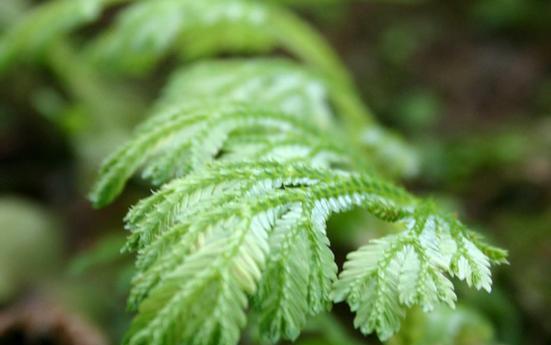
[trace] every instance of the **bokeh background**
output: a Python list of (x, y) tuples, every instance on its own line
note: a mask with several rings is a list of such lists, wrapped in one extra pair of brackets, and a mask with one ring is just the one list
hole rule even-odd
[[(391, 345), (551, 344), (551, 75), (551, 0), (433, 0), (281, 1), (312, 23), (327, 39), (350, 69), (365, 102), (371, 107), (381, 123), (401, 134), (415, 151), (419, 162), (418, 173), (402, 181), (412, 192), (431, 197), (452, 210), (496, 244), (509, 250), (510, 265), (497, 268), (493, 294), (470, 291), (458, 283), (461, 304), (454, 313), (442, 308), (428, 315), (412, 309), (399, 334), (390, 340)], [(149, 192), (149, 187), (139, 180), (133, 181), (121, 199), (107, 209), (93, 210), (85, 196), (101, 159), (140, 121), (166, 78), (171, 62), (146, 78), (112, 84), (96, 80), (94, 72), (84, 68), (72, 50), (59, 50), (42, 65), (25, 65), (0, 74), (0, 344), (117, 344), (131, 318), (124, 308), (133, 259), (118, 253), (125, 239), (121, 220), (128, 206)], [(304, 345), (343, 345), (378, 344), (376, 337), (363, 337), (350, 326), (352, 317), (345, 305), (337, 305), (333, 313), (312, 321), (298, 343)], [(355, 212), (334, 218), (330, 225), (337, 257), (381, 234), (366, 227), (373, 221)], [(0, 0), (0, 35), (32, 7), (44, 1)], [(99, 22), (79, 30), (75, 35), (84, 39), (110, 23), (121, 8), (116, 7), (105, 12)], [(89, 108), (98, 116), (91, 121)], [(72, 95), (81, 101), (71, 103)]]

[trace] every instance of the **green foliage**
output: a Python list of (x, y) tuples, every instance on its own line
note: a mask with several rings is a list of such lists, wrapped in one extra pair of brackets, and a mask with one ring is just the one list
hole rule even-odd
[[(358, 100), (349, 75), (335, 54), (319, 34), (292, 13), (276, 6), (252, 0), (207, 0), (203, 1), (185, 0), (138, 1), (121, 14), (115, 26), (95, 40), (87, 50), (87, 54), (99, 65), (108, 66), (112, 69), (133, 74), (140, 74), (152, 70), (156, 63), (171, 53), (188, 60), (225, 53), (249, 54), (254, 53), (267, 53), (277, 48), (283, 49), (308, 65), (326, 80), (342, 91), (338, 94), (344, 97), (335, 99), (347, 111), (342, 114), (351, 118), (349, 126), (356, 131), (355, 135), (359, 141), (370, 120), (370, 113)], [(389, 141), (391, 136), (384, 136)]]
[[(204, 100), (213, 99), (245, 102), (254, 99), (255, 103), (270, 107), (277, 108), (286, 113), (293, 114), (302, 114), (323, 128), (329, 127), (335, 119), (328, 100), (335, 100), (350, 96), (346, 91), (327, 81), (318, 73), (285, 59), (258, 59), (250, 58), (248, 59), (222, 60), (214, 60), (198, 63), (174, 73), (159, 103), (161, 107), (166, 104), (165, 108), (178, 103), (180, 99), (184, 101), (199, 99)], [(335, 113), (343, 113), (342, 108)]]
[(396, 336), (389, 340), (388, 345), (467, 345), (471, 344), (488, 345), (497, 344), (490, 322), (482, 315), (472, 308), (459, 304), (456, 309), (452, 310), (441, 306), (436, 308), (433, 312), (427, 314), (415, 309), (408, 313), (408, 321)]
[[(325, 233), (325, 222), (330, 213), (343, 211), (355, 206), (363, 207), (382, 220), (404, 223), (404, 232), (375, 241), (351, 255), (335, 288), (333, 297), (337, 302), (346, 298), (358, 315), (355, 323), (366, 333), (376, 331), (383, 340), (398, 329), (405, 307), (420, 303), (428, 311), (440, 300), (452, 305), (455, 297), (451, 283), (443, 274), (455, 275), (478, 288), (490, 289), (490, 262), (502, 262), (504, 253), (483, 244), (454, 219), (421, 204), (403, 191), (372, 176), (298, 164), (254, 161), (249, 163), (218, 163), (167, 184), (153, 196), (140, 202), (127, 216), (127, 227), (133, 232), (127, 248), (138, 253), (137, 266), (138, 270), (130, 300), (132, 306), (140, 308), (128, 338), (128, 344), (160, 344), (194, 340), (205, 345), (216, 335), (216, 343), (234, 344), (244, 321), (247, 296), (253, 297), (252, 311), (259, 314), (261, 333), (273, 341), (283, 338), (295, 339), (309, 314), (315, 315), (329, 306), (336, 270)], [(180, 321), (192, 309), (198, 323), (186, 323), (184, 332)], [(198, 339), (193, 336), (206, 332), (204, 337)]]
[[(415, 174), (415, 164), (411, 158), (411, 151), (395, 136), (373, 124), (369, 110), (359, 101), (348, 73), (336, 55), (319, 34), (306, 23), (290, 12), (276, 6), (252, 0), (207, 0), (203, 1), (185, 0), (138, 1), (121, 14), (115, 26), (92, 43), (87, 52), (97, 64), (110, 66), (116, 70), (138, 74), (149, 71), (161, 59), (172, 52), (186, 59), (191, 59), (210, 56), (222, 53), (266, 53), (277, 48), (283, 49), (303, 62), (332, 85), (333, 90), (340, 90), (334, 95), (334, 100), (343, 111), (342, 115), (350, 118), (348, 125), (354, 131), (358, 141), (381, 157), (386, 157), (393, 162), (397, 174)], [(386, 142), (392, 150), (378, 151)]]
[(0, 303), (4, 303), (10, 297), (15, 294), (23, 287), (32, 282), (42, 279), (48, 272), (52, 272), (58, 265), (61, 254), (61, 243), (57, 221), (45, 210), (26, 200), (3, 196), (0, 200)]
[[(329, 308), (332, 301), (347, 300), (357, 314), (356, 325), (365, 333), (376, 331), (383, 340), (396, 332), (407, 307), (418, 304), (428, 311), (441, 301), (453, 306), (455, 299), (452, 283), (444, 275), (456, 276), (477, 288), (491, 289), (490, 264), (504, 261), (504, 252), (484, 244), (455, 219), (367, 171), (373, 157), (362, 160), (354, 141), (344, 140), (344, 128), (327, 106), (326, 98), (343, 99), (348, 88), (330, 76), (329, 81), (284, 61), (257, 60), (247, 63), (242, 61), (205, 63), (176, 74), (149, 119), (138, 129), (135, 137), (106, 161), (90, 197), (98, 207), (110, 202), (122, 189), (125, 183), (138, 169), (143, 168), (143, 176), (164, 187), (152, 196), (138, 203), (127, 216), (127, 228), (133, 232), (126, 248), (137, 253), (137, 269), (129, 304), (139, 311), (126, 338), (126, 344), (236, 344), (246, 321), (245, 311), (250, 308), (262, 336), (272, 342), (282, 339), (295, 339), (309, 317)], [(204, 18), (217, 18), (228, 33), (227, 20), (249, 25), (273, 13), (249, 2), (211, 2), (164, 1), (139, 4), (124, 14), (116, 29), (99, 41), (95, 49), (110, 52), (109, 56), (125, 65), (147, 68), (171, 46), (178, 35), (194, 29), (206, 37), (215, 36), (221, 27), (206, 25)], [(403, 232), (374, 241), (350, 256), (339, 279), (324, 224), (330, 214), (361, 206), (384, 221), (403, 224)], [(282, 31), (269, 31), (257, 30), (254, 34), (272, 39)], [(231, 5), (236, 7), (234, 18), (218, 10)], [(312, 63), (319, 70), (332, 72), (328, 65)], [(140, 22), (142, 31), (129, 35)], [(183, 13), (194, 19), (184, 22)], [(211, 13), (201, 7), (213, 5)]]
[[(228, 53), (263, 53), (281, 47), (304, 63), (306, 67), (282, 60), (244, 60), (204, 62), (176, 73), (147, 120), (137, 129), (134, 137), (105, 161), (90, 196), (95, 206), (105, 206), (115, 198), (138, 170), (159, 189), (132, 208), (125, 219), (131, 233), (125, 249), (136, 253), (136, 270), (128, 303), (137, 313), (124, 342), (130, 345), (153, 344), (237, 345), (249, 313), (255, 318), (256, 333), (269, 342), (297, 338), (309, 318), (330, 309), (333, 302), (347, 301), (356, 314), (355, 325), (365, 334), (376, 332), (384, 341), (397, 331), (408, 307), (419, 305), (426, 312), (443, 302), (453, 307), (456, 297), (449, 277), (456, 277), (479, 289), (491, 290), (490, 265), (505, 262), (505, 252), (484, 243), (455, 218), (425, 200), (418, 199), (376, 173), (388, 174), (385, 165), (399, 166), (399, 171), (411, 170), (411, 155), (394, 136), (372, 122), (355, 92), (347, 72), (321, 37), (299, 18), (279, 7), (246, 0), (150, 0), (143, 0), (124, 8), (114, 26), (85, 49), (87, 56), (116, 70), (138, 73), (147, 71), (171, 52), (189, 59)], [(371, 242), (350, 254), (339, 276), (325, 225), (330, 215), (360, 207), (382, 221), (394, 224), (399, 231)], [(31, 17), (7, 35), (10, 47), (8, 57), (26, 51), (24, 31), (39, 33)], [(76, 16), (53, 26), (48, 36), (56, 36), (85, 21)], [(45, 5), (49, 12), (67, 6), (66, 0)]]
[[(315, 127), (316, 119), (305, 115), (304, 119), (240, 102), (223, 100), (168, 106), (172, 91), (167, 91), (157, 113), (139, 128), (135, 138), (115, 154), (104, 165), (91, 199), (100, 207), (119, 193), (127, 179), (144, 163), (144, 175), (159, 184), (168, 182), (153, 196), (140, 202), (127, 216), (127, 227), (133, 232), (127, 248), (138, 254), (136, 276), (129, 303), (140, 310), (127, 339), (129, 344), (153, 343), (160, 344), (190, 340), (199, 332), (207, 332), (196, 342), (207, 344), (216, 335), (216, 343), (234, 344), (244, 321), (247, 297), (252, 298), (252, 312), (257, 315), (261, 334), (273, 341), (296, 338), (309, 315), (315, 315), (329, 306), (332, 298), (337, 301), (347, 300), (357, 314), (356, 325), (366, 333), (376, 331), (383, 340), (396, 332), (406, 308), (418, 304), (428, 311), (441, 301), (453, 306), (455, 299), (452, 283), (443, 274), (455, 276), (478, 288), (490, 289), (490, 264), (504, 261), (504, 252), (483, 244), (456, 220), (374, 175), (354, 171), (365, 171), (350, 150), (343, 150)], [(336, 280), (336, 269), (325, 232), (325, 222), (331, 213), (344, 211), (354, 207), (363, 207), (381, 220), (403, 224), (404, 231), (375, 241), (351, 255), (332, 294), (331, 287)], [(180, 321), (190, 309), (196, 311), (197, 324), (188, 323), (184, 332)], [(227, 317), (228, 310), (233, 310), (231, 320), (212, 318), (214, 314)], [(184, 84), (179, 76), (169, 88)], [(212, 298), (220, 302), (213, 306)]]
[[(308, 83), (323, 83), (329, 96), (324, 107), (337, 106), (341, 116), (348, 118), (345, 123), (355, 140), (377, 160), (379, 170), (391, 175), (408, 176), (417, 174), (418, 164), (416, 154), (395, 134), (375, 124), (370, 111), (362, 103), (352, 85), (351, 78), (334, 53), (319, 34), (308, 25), (290, 12), (276, 6), (252, 0), (208, 0), (204, 1), (180, 0), (137, 1), (122, 12), (115, 26), (86, 47), (83, 61), (76, 61), (68, 66), (81, 66), (79, 70), (65, 71), (59, 61), (66, 61), (69, 48), (57, 43), (71, 31), (96, 19), (103, 8), (130, 0), (84, 0), (70, 1), (61, 0), (47, 2), (19, 20), (0, 40), (0, 72), (16, 62), (43, 59), (45, 55), (51, 55), (52, 69), (77, 92), (76, 97), (91, 107), (98, 122), (104, 122), (110, 107), (114, 113), (125, 113), (129, 110), (121, 106), (119, 98), (100, 94), (101, 87), (88, 70), (88, 62), (95, 62), (99, 66), (132, 73), (142, 73), (149, 70), (163, 57), (174, 51), (187, 58), (196, 58), (231, 52), (240, 53), (263, 53), (281, 47), (310, 66), (309, 71), (300, 72), (316, 80)], [(315, 93), (320, 86), (307, 86), (306, 92)], [(89, 102), (92, 99), (101, 99), (108, 103)], [(125, 93), (115, 92), (120, 97), (129, 98)], [(110, 127), (101, 130), (114, 132)]]
[(406, 308), (415, 305), (420, 305), (424, 311), (430, 311), (441, 301), (453, 307), (456, 297), (453, 291), (453, 285), (443, 274), (447, 273), (466, 281), (469, 286), (491, 290), (490, 263), (503, 261), (502, 252), (481, 244), (475, 235), (467, 231), (464, 226), (448, 216), (439, 215), (430, 207), (420, 206), (407, 221), (406, 230), (402, 233), (374, 240), (369, 244), (350, 255), (335, 289), (335, 297), (337, 301), (346, 299), (357, 314), (354, 325), (366, 333), (377, 331), (381, 339), (386, 340), (399, 329), (401, 319), (405, 314)]
[(304, 67), (283, 59), (256, 59), (251, 58), (219, 61), (213, 60), (197, 63), (174, 74), (159, 104), (175, 105), (179, 100), (185, 102), (192, 99), (207, 99), (211, 98), (253, 102), (266, 106), (275, 107), (286, 113), (312, 117), (312, 121), (322, 129), (326, 129), (340, 122), (352, 133), (357, 133), (357, 140), (363, 149), (367, 150), (378, 170), (393, 175), (415, 175), (417, 168), (417, 159), (415, 153), (396, 135), (376, 124), (369, 122), (369, 113), (353, 89), (333, 82), (315, 69)]
[(304, 61), (341, 82), (348, 82), (349, 77), (333, 52), (321, 37), (307, 24), (288, 11), (255, 1), (239, 0), (207, 0), (203, 1), (183, 0), (159, 0), (157, 1), (141, 1), (129, 7), (119, 18), (115, 27), (100, 38), (92, 47), (92, 55), (122, 69), (134, 72), (140, 72), (148, 70), (161, 58), (171, 51), (176, 51), (188, 57), (201, 57), (215, 54), (221, 52), (263, 52), (278, 47), (284, 48)]
[(25, 1), (13, 0), (15, 5), (7, 6), (11, 13), (0, 19), (11, 23), (0, 35), (0, 77), (11, 78), (21, 69), (35, 63), (48, 70), (48, 74), (55, 78), (57, 83), (46, 87), (40, 87), (38, 82), (25, 92), (24, 98), (32, 104), (36, 111), (60, 128), (68, 138), (79, 159), (79, 170), (90, 177), (91, 171), (95, 171), (102, 158), (127, 139), (131, 126), (141, 114), (142, 102), (136, 95), (112, 80), (108, 79), (91, 65), (79, 52), (80, 40), (69, 38), (70, 32), (90, 23), (99, 17), (103, 9), (129, 0), (75, 0), (47, 1), (41, 5), (25, 10), (28, 5)]
[(113, 264), (117, 261), (121, 261), (121, 249), (126, 241), (125, 237), (118, 233), (114, 235), (108, 235), (100, 239), (94, 246), (79, 254), (74, 258), (72, 260), (68, 268), (69, 273), (76, 276), (81, 275), (89, 271), (107, 264)]
[(38, 7), (21, 19), (0, 41), (0, 72), (7, 69), (12, 64), (20, 59), (31, 60), (38, 58), (53, 44), (66, 33), (79, 26), (97, 19), (103, 6), (125, 1), (126, 0), (61, 0), (50, 2), (43, 6)]

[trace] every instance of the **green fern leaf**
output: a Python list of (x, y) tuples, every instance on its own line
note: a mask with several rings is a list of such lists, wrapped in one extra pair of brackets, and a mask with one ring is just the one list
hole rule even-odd
[[(191, 333), (206, 332), (196, 343), (233, 344), (243, 325), (241, 320), (249, 298), (253, 299), (253, 310), (258, 316), (260, 333), (273, 342), (297, 337), (307, 318), (330, 306), (331, 298), (337, 301), (347, 300), (357, 315), (355, 323), (364, 333), (376, 332), (385, 340), (397, 331), (406, 309), (418, 304), (428, 311), (441, 302), (453, 305), (455, 298), (452, 284), (444, 274), (458, 277), (479, 288), (490, 289), (490, 264), (502, 261), (505, 253), (483, 244), (456, 220), (373, 175), (357, 174), (355, 170), (364, 170), (351, 158), (342, 170), (343, 161), (318, 164), (308, 155), (295, 156), (295, 149), (277, 157), (241, 149), (244, 142), (260, 145), (269, 142), (271, 151), (281, 148), (282, 140), (266, 141), (270, 136), (283, 137), (296, 135), (302, 138), (296, 142), (310, 149), (321, 143), (337, 157), (349, 156), (318, 130), (292, 116), (260, 109), (247, 104), (223, 101), (219, 103), (198, 104), (153, 117), (138, 130), (136, 138), (107, 161), (93, 195), (97, 206), (109, 202), (138, 167), (154, 157), (171, 157), (175, 153), (174, 139), (186, 153), (187, 175), (166, 184), (159, 192), (139, 203), (127, 216), (127, 227), (133, 232), (126, 248), (138, 252), (137, 267), (139, 272), (134, 280), (129, 303), (140, 311), (128, 339), (129, 344), (161, 344), (191, 341)], [(336, 278), (336, 270), (325, 233), (325, 222), (331, 213), (344, 211), (356, 206), (363, 207), (382, 220), (404, 224), (405, 232), (380, 239), (352, 254), (331, 295), (331, 288)], [(229, 327), (216, 318), (205, 328), (200, 328), (209, 315), (196, 316), (202, 322), (182, 332), (177, 331), (186, 310), (217, 314), (236, 308), (240, 310)], [(226, 160), (222, 152), (233, 132), (237, 133), (233, 148), (242, 154)], [(220, 311), (213, 305), (194, 304), (203, 292), (220, 299)], [(221, 262), (212, 267), (212, 276), (204, 277), (201, 262)], [(178, 296), (189, 288), (177, 285), (173, 280), (184, 279), (192, 285), (181, 301)], [(244, 301), (234, 306), (224, 299), (227, 294)], [(261, 134), (243, 139), (244, 133), (260, 129)], [(258, 247), (241, 247), (254, 238)], [(243, 252), (257, 254), (253, 257), (237, 255)], [(228, 259), (226, 253), (236, 254)]]
[(207, 100), (212, 99), (245, 102), (253, 101), (257, 104), (272, 108), (279, 109), (283, 112), (307, 118), (322, 128), (327, 128), (334, 124), (335, 119), (330, 108), (330, 101), (335, 98), (331, 95), (342, 91), (326, 81), (317, 73), (290, 61), (282, 59), (252, 59), (214, 60), (197, 63), (174, 73), (164, 92), (162, 97), (158, 104), (157, 110), (196, 100)]
[[(136, 253), (136, 269), (128, 305), (138, 312), (124, 342), (131, 345), (156, 344), (235, 345), (246, 323), (248, 311), (255, 316), (257, 333), (270, 342), (295, 339), (309, 318), (331, 307), (332, 303), (346, 300), (356, 314), (355, 325), (365, 333), (375, 332), (384, 340), (396, 332), (407, 309), (419, 304), (427, 312), (442, 302), (453, 307), (456, 297), (449, 277), (456, 277), (477, 288), (491, 289), (490, 265), (504, 262), (505, 253), (484, 243), (455, 219), (426, 201), (419, 200), (370, 171), (380, 165), (381, 157), (410, 156), (400, 150), (399, 141), (368, 119), (369, 111), (362, 105), (340, 63), (321, 38), (294, 16), (276, 7), (244, 0), (221, 1), (161, 0), (136, 3), (123, 12), (116, 26), (92, 46), (92, 54), (121, 68), (138, 72), (147, 70), (171, 51), (186, 49), (186, 56), (210, 56), (225, 50), (262, 52), (281, 46), (310, 65), (308, 70), (283, 60), (254, 60), (210, 61), (176, 72), (148, 119), (137, 130), (134, 138), (105, 161), (90, 197), (96, 206), (105, 206), (120, 193), (126, 182), (138, 171), (161, 189), (132, 208), (125, 219), (131, 233), (125, 249)], [(383, 221), (397, 224), (403, 231), (375, 240), (350, 255), (339, 277), (324, 223), (332, 215), (358, 206)]]
[[(129, 216), (129, 227), (138, 238), (138, 268), (141, 273), (136, 277), (133, 295), (139, 307), (139, 315), (134, 324), (137, 333), (130, 331), (129, 344), (140, 344), (140, 339), (149, 344), (163, 344), (168, 339), (187, 342), (199, 331), (190, 324), (189, 334), (181, 329), (181, 324), (171, 325), (179, 319), (179, 314), (190, 310), (203, 311), (197, 327), (203, 327), (207, 319), (213, 322), (212, 332), (223, 332), (218, 321), (209, 319), (211, 314), (218, 315), (211, 298), (221, 292), (219, 284), (230, 289), (226, 292), (232, 296), (255, 296), (258, 311), (269, 325), (260, 325), (270, 329), (269, 337), (274, 340), (280, 337), (296, 338), (308, 315), (316, 311), (316, 306), (308, 306), (310, 289), (315, 290), (324, 288), (309, 284), (310, 260), (309, 241), (303, 227), (306, 222), (323, 221), (330, 211), (341, 211), (361, 203), (384, 219), (396, 217), (395, 211), (374, 203), (375, 194), (389, 203), (406, 204), (408, 199), (402, 192), (374, 179), (296, 165), (288, 166), (268, 162), (249, 164), (222, 164), (170, 183), (151, 199), (143, 201)], [(228, 305), (229, 301), (220, 299), (220, 308), (245, 310), (246, 304)], [(242, 324), (236, 321), (227, 331), (238, 334)], [(210, 301), (195, 303), (201, 293), (209, 293)], [(235, 343), (234, 338), (226, 334), (219, 343)], [(331, 274), (321, 273), (322, 279), (328, 279), (325, 288), (331, 284)], [(364, 186), (366, 195), (354, 194), (355, 189)], [(198, 340), (198, 344), (209, 344), (210, 335)], [(329, 303), (329, 293), (316, 291), (315, 295), (322, 295)], [(163, 226), (151, 226), (151, 220), (155, 220)], [(188, 284), (197, 290), (186, 292)], [(319, 232), (319, 228), (310, 227), (310, 232)], [(173, 338), (177, 327), (180, 338)], [(167, 284), (167, 279), (181, 281)], [(179, 199), (183, 204), (167, 201)], [(180, 295), (185, 293), (186, 299), (180, 299)], [(319, 219), (310, 219), (314, 213)], [(290, 260), (298, 264), (289, 266)], [(183, 287), (181, 278), (187, 282)], [(269, 251), (270, 259), (265, 259)], [(149, 310), (156, 310), (154, 315)]]
[[(216, 102), (211, 104), (195, 104), (165, 113), (161, 112), (157, 117), (153, 117), (139, 128), (136, 137), (107, 160), (100, 171), (101, 176), (91, 194), (91, 198), (96, 206), (102, 206), (110, 201), (120, 192), (128, 178), (134, 174), (136, 170), (150, 159), (156, 157), (151, 167), (145, 170), (145, 177), (152, 177), (154, 182), (160, 183), (167, 182), (163, 176), (176, 177), (182, 166), (187, 166), (186, 172), (198, 169), (215, 160), (233, 160), (219, 154), (226, 149), (240, 153), (235, 159), (244, 160), (265, 160), (276, 159), (280, 161), (309, 160), (315, 165), (325, 166), (346, 164), (351, 165), (359, 164), (343, 154), (346, 149), (308, 123), (294, 116), (267, 110), (241, 103)], [(237, 129), (252, 132), (262, 130), (264, 135), (257, 137), (248, 137), (244, 141), (235, 140), (231, 142), (231, 147), (225, 146), (229, 138)], [(178, 160), (171, 163), (171, 157), (183, 157)]]
[[(130, 345), (153, 344), (236, 345), (250, 313), (257, 320), (250, 326), (269, 343), (297, 339), (308, 319), (331, 308), (333, 302), (346, 301), (357, 315), (354, 324), (365, 334), (376, 332), (384, 341), (397, 331), (407, 309), (418, 305), (427, 312), (442, 303), (454, 306), (456, 298), (451, 278), (455, 277), (478, 289), (491, 290), (491, 265), (505, 262), (506, 253), (485, 243), (456, 219), (427, 201), (418, 199), (372, 171), (389, 172), (388, 165), (406, 174), (415, 170), (414, 154), (394, 135), (376, 124), (354, 89), (350, 76), (323, 38), (298, 17), (275, 5), (246, 0), (143, 0), (123, 7), (115, 26), (87, 47), (85, 54), (109, 67), (139, 73), (151, 70), (157, 62), (171, 53), (188, 60), (226, 53), (266, 53), (280, 47), (307, 66), (280, 59), (250, 59), (204, 62), (179, 70), (172, 78), (149, 118), (137, 129), (134, 137), (105, 161), (90, 196), (95, 206), (104, 206), (113, 200), (137, 171), (159, 188), (153, 195), (138, 202), (126, 215), (126, 227), (131, 233), (124, 249), (136, 253), (136, 269), (128, 304), (137, 313), (124, 341)], [(70, 31), (97, 18), (103, 7), (126, 0), (60, 0), (41, 5), (0, 38), (0, 71), (20, 59), (37, 59)], [(372, 241), (349, 255), (339, 276), (325, 225), (331, 214), (361, 208), (382, 221), (395, 224), (399, 232)]]
[(349, 77), (335, 55), (322, 38), (305, 23), (284, 9), (253, 1), (241, 0), (158, 0), (139, 2), (133, 5), (121, 15), (116, 27), (98, 40), (91, 48), (91, 54), (99, 59), (106, 60), (112, 65), (131, 72), (139, 72), (150, 69), (156, 61), (171, 51), (180, 50), (189, 56), (206, 56), (225, 51), (233, 52), (240, 51), (260, 52), (270, 50), (276, 46), (285, 48), (304, 61), (341, 82), (349, 82)]

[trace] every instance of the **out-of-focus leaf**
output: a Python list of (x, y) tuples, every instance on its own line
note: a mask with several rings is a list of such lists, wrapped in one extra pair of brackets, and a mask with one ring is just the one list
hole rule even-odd
[(32, 203), (24, 200), (3, 196), (0, 200), (0, 302), (4, 301), (12, 296), (21, 286), (38, 281), (54, 269), (59, 258), (61, 246), (58, 230), (55, 220), (47, 211)]
[(85, 273), (90, 270), (103, 266), (108, 266), (113, 265), (125, 257), (121, 253), (121, 249), (124, 245), (126, 241), (126, 237), (118, 233), (114, 234), (110, 234), (102, 238), (90, 248), (84, 251), (75, 257), (70, 264), (69, 268), (69, 272), (74, 275), (80, 275)]
[(495, 344), (492, 326), (483, 316), (473, 309), (463, 305), (459, 305), (455, 310), (439, 306), (429, 313), (423, 313), (416, 309), (412, 310), (404, 326), (397, 335), (390, 339), (387, 345), (490, 345)]

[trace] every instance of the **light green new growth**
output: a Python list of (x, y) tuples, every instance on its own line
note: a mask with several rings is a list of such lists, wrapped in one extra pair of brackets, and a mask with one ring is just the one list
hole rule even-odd
[[(378, 158), (378, 168), (391, 175), (408, 176), (416, 174), (418, 169), (416, 155), (399, 137), (374, 123), (370, 111), (362, 104), (353, 87), (350, 77), (328, 45), (311, 27), (289, 12), (275, 6), (252, 0), (174, 0), (136, 1), (124, 10), (114, 28), (102, 35), (85, 49), (87, 57), (103, 66), (110, 66), (115, 69), (137, 73), (150, 70), (153, 64), (172, 51), (181, 51), (180, 55), (197, 57), (213, 55), (223, 52), (266, 52), (277, 47), (282, 48), (310, 65), (309, 72), (304, 71), (299, 73), (315, 75), (316, 83), (322, 81), (331, 93), (330, 100), (347, 119), (345, 123), (354, 140), (372, 155)], [(16, 62), (37, 60), (56, 47), (56, 43), (71, 31), (96, 19), (103, 8), (132, 0), (60, 0), (48, 2), (32, 11), (0, 39), (0, 72)]]
[[(308, 316), (315, 315), (331, 304), (331, 286), (335, 284), (333, 298), (337, 301), (346, 299), (358, 314), (356, 323), (366, 334), (376, 330), (383, 340), (396, 331), (406, 307), (417, 304), (428, 310), (441, 301), (453, 305), (455, 297), (451, 283), (443, 274), (455, 275), (478, 288), (490, 286), (489, 261), (500, 262), (503, 258), (503, 252), (483, 245), (456, 220), (372, 175), (352, 173), (357, 163), (351, 155), (327, 138), (321, 132), (292, 116), (222, 99), (217, 103), (177, 106), (172, 111), (160, 112), (140, 127), (134, 140), (117, 153), (105, 165), (92, 198), (100, 205), (114, 197), (137, 168), (149, 159), (144, 172), (158, 184), (192, 171), (187, 177), (174, 179), (151, 197), (139, 203), (127, 216), (128, 228), (133, 232), (128, 247), (138, 253), (138, 273), (129, 302), (140, 311), (128, 338), (128, 344), (167, 344), (189, 341), (199, 331), (220, 337), (214, 344), (234, 344), (243, 325), (247, 296), (252, 297), (252, 312), (257, 314), (261, 334), (274, 341), (281, 338), (295, 339)], [(380, 219), (404, 224), (404, 232), (378, 240), (352, 254), (336, 284), (336, 269), (325, 232), (325, 221), (332, 212), (339, 212), (355, 206), (364, 207)], [(237, 308), (236, 320), (228, 325), (210, 315), (229, 316), (212, 305), (212, 299), (219, 295), (221, 308)], [(178, 320), (196, 307), (204, 318), (183, 331)], [(170, 109), (171, 88), (183, 82), (180, 76), (169, 88), (159, 109)], [(236, 306), (223, 299), (226, 293), (244, 302)], [(215, 282), (235, 291), (222, 292), (220, 287), (210, 287)], [(203, 340), (197, 344), (209, 344), (207, 335)], [(187, 297), (180, 301), (179, 294), (185, 292)]]
[[(249, 326), (272, 344), (282, 339), (295, 340), (309, 318), (331, 308), (333, 302), (346, 301), (356, 314), (355, 325), (365, 334), (376, 332), (383, 341), (397, 331), (408, 307), (419, 305), (427, 312), (441, 302), (453, 306), (456, 298), (450, 278), (455, 276), (478, 289), (491, 290), (490, 265), (505, 262), (505, 252), (485, 244), (454, 217), (442, 211), (429, 201), (419, 200), (372, 171), (412, 172), (411, 155), (394, 137), (373, 122), (366, 107), (360, 101), (344, 68), (323, 39), (301, 20), (282, 8), (251, 0), (141, 0), (122, 9), (115, 26), (84, 50), (87, 56), (122, 71), (145, 72), (170, 53), (196, 58), (230, 52), (265, 53), (279, 46), (308, 66), (281, 59), (245, 59), (201, 62), (176, 72), (147, 120), (136, 130), (135, 137), (106, 160), (90, 196), (95, 206), (107, 206), (122, 190), (126, 182), (138, 171), (160, 189), (151, 196), (138, 202), (128, 213), (125, 226), (132, 232), (125, 248), (136, 253), (137, 271), (128, 303), (137, 313), (124, 342), (129, 345), (237, 345), (249, 314), (256, 321)], [(395, 224), (401, 231), (373, 241), (349, 255), (339, 276), (324, 224), (332, 214), (360, 207), (381, 220)], [(40, 25), (33, 25), (33, 13), (1, 41), (13, 48), (0, 53), (0, 62), (27, 51), (26, 37), (37, 37)], [(77, 17), (55, 21), (50, 36), (60, 36), (83, 21)], [(45, 12), (68, 6), (68, 1), (50, 2), (36, 11)]]
[[(117, 70), (139, 74), (150, 70), (160, 60), (172, 52), (184, 58), (194, 58), (205, 57), (223, 53), (265, 53), (280, 47), (300, 60), (340, 91), (334, 100), (345, 110), (344, 115), (350, 117), (349, 127), (357, 131), (356, 136), (361, 137), (372, 121), (370, 112), (358, 99), (349, 75), (335, 54), (319, 34), (292, 13), (276, 6), (252, 0), (158, 0), (154, 1), (139, 1), (121, 14), (115, 26), (97, 39), (88, 50), (88, 54), (102, 65), (108, 65)], [(385, 133), (383, 140), (398, 141)]]

